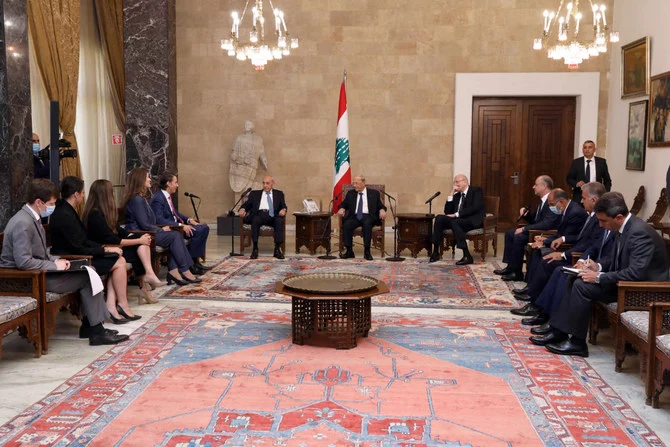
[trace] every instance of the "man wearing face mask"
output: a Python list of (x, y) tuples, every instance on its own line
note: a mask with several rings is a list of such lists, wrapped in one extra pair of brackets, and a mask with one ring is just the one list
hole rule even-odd
[(34, 178), (50, 178), (50, 168), (49, 163), (42, 160), (39, 156), (39, 151), (41, 150), (39, 137), (36, 133), (32, 133), (32, 145), (34, 168)]
[(47, 217), (53, 213), (59, 189), (50, 181), (45, 179), (34, 179), (31, 183), (28, 194), (28, 201), (9, 221), (4, 232), (4, 238), (0, 260), (0, 267), (24, 270), (46, 270), (46, 291), (56, 293), (79, 292), (83, 318), (79, 334), (80, 338), (89, 338), (89, 345), (107, 345), (119, 343), (128, 339), (128, 335), (119, 335), (117, 331), (105, 329), (102, 323), (109, 315), (105, 303), (103, 292), (93, 295), (88, 275), (85, 270), (69, 272), (61, 272), (70, 268), (70, 262), (50, 255), (47, 250), (45, 233), (39, 217)]

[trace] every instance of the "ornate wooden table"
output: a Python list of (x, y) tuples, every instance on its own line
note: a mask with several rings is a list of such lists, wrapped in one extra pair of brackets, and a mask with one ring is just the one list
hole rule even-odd
[(275, 285), (275, 293), (292, 296), (292, 340), (294, 344), (303, 345), (307, 342), (311, 344), (320, 345), (324, 344), (333, 346), (337, 349), (350, 349), (357, 346), (357, 338), (362, 337), (367, 337), (371, 326), (371, 297), (390, 292), (385, 282), (379, 281), (377, 286), (369, 290), (348, 294), (336, 294), (326, 295), (299, 291), (288, 288), (280, 281)]
[(296, 218), (296, 253), (300, 253), (300, 247), (304, 245), (312, 256), (316, 253), (316, 249), (320, 246), (327, 250), (330, 245), (330, 232), (328, 226), (330, 215), (328, 212), (307, 213), (299, 212), (292, 213)]
[(398, 253), (405, 249), (410, 249), (412, 257), (416, 258), (418, 253), (425, 248), (429, 257), (432, 250), (432, 223), (434, 216), (433, 214), (417, 213), (397, 213), (398, 229)]

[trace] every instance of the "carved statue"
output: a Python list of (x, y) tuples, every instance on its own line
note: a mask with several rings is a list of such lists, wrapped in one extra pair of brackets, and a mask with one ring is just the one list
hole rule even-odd
[(268, 169), (266, 156), (263, 145), (262, 138), (254, 132), (254, 124), (248, 120), (244, 123), (245, 131), (234, 139), (231, 156), (229, 177), (231, 187), (235, 194), (236, 201), (244, 191), (251, 186), (254, 189), (261, 189), (262, 183), (256, 177), (259, 159), (266, 171)]

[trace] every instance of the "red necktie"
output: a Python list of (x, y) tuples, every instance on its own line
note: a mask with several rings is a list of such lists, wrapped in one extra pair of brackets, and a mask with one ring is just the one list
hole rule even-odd
[(171, 196), (168, 196), (168, 201), (172, 212), (174, 217), (178, 223), (182, 224), (184, 223), (182, 219), (180, 218), (178, 214), (176, 214), (174, 206), (171, 199)]

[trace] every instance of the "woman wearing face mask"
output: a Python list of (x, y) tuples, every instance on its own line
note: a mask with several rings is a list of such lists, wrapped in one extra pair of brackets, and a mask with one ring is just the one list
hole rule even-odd
[(37, 134), (33, 133), (32, 136), (33, 160), (34, 164), (34, 178), (50, 178), (50, 167), (48, 161), (46, 163), (39, 157), (40, 145), (40, 140)]

